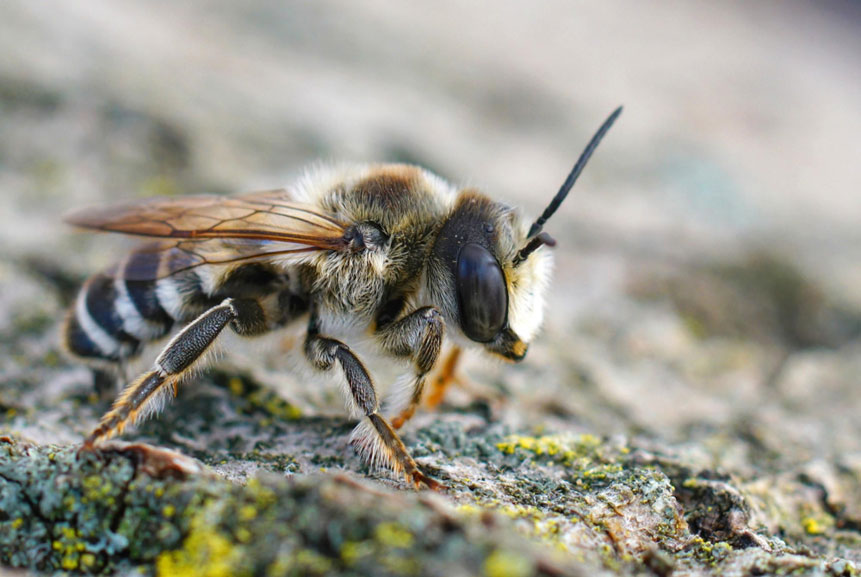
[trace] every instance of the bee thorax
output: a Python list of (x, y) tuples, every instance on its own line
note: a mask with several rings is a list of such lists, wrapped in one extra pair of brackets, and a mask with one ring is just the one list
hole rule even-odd
[(383, 249), (388, 243), (389, 237), (378, 227), (371, 223), (358, 223), (347, 228), (344, 235), (344, 239), (347, 244), (349, 250), (353, 253), (368, 250), (374, 251)]

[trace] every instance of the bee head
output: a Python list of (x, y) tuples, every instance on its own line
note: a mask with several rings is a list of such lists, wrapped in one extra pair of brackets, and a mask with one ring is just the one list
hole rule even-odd
[(491, 353), (517, 362), (525, 356), (529, 341), (537, 331), (543, 316), (543, 297), (549, 277), (551, 261), (548, 251), (536, 251), (537, 246), (520, 255), (526, 245), (528, 228), (514, 210), (474, 190), (464, 190), (459, 193), (453, 210), (438, 234), (432, 252), (429, 269), (429, 287), (444, 316), (455, 323), (465, 338), (480, 344)]
[(547, 250), (538, 250), (543, 246), (556, 246), (553, 238), (542, 230), (543, 226), (562, 203), (596, 147), (623, 109), (619, 107), (607, 119), (592, 138), (558, 192), (539, 218), (527, 228), (517, 212), (473, 190), (460, 191), (452, 212), (438, 234), (431, 255), (428, 279), (429, 288), (447, 318), (455, 319), (465, 338), (484, 346), (489, 352), (513, 361), (522, 360), (543, 319), (544, 295), (549, 279), (552, 258)]

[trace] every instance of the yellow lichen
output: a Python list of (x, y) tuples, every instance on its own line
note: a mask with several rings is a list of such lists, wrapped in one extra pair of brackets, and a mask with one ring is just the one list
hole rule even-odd
[(482, 509), (472, 504), (459, 504), (456, 510), (460, 513), (467, 515), (473, 515), (481, 513)]
[(476, 499), (475, 503), (458, 504), (457, 511), (466, 516), (475, 516), (487, 512), (499, 513), (519, 522), (515, 525), (517, 529), (532, 537), (536, 537), (563, 550), (569, 551), (568, 545), (559, 540), (564, 533), (568, 523), (578, 523), (578, 518), (568, 519), (563, 516), (547, 512), (533, 506), (504, 503), (497, 500), (490, 500)]
[(228, 539), (211, 526), (200, 516), (192, 520), (190, 531), (183, 544), (181, 549), (162, 553), (156, 559), (157, 574), (161, 576), (184, 577), (202, 576), (207, 577), (229, 577), (237, 574), (238, 563), (241, 558), (240, 552), (234, 547)]
[(92, 568), (95, 564), (96, 558), (94, 554), (88, 553), (84, 553), (80, 558), (80, 564), (83, 568), (87, 569)]
[(289, 574), (296, 574), (305, 575), (309, 574), (322, 575), (328, 574), (332, 568), (332, 561), (316, 552), (312, 550), (303, 549), (305, 550), (293, 551), (281, 555), (267, 568), (266, 575), (277, 576)]
[(246, 521), (254, 519), (257, 515), (257, 510), (254, 506), (250, 505), (245, 505), (239, 509), (238, 515), (241, 521)]
[(372, 548), (370, 543), (362, 541), (348, 541), (343, 544), (340, 552), (342, 561), (348, 566), (354, 565), (360, 558), (368, 556), (372, 553)]
[(515, 553), (500, 550), (496, 549), (486, 558), (483, 567), (484, 574), (488, 577), (525, 577), (532, 574), (533, 570), (532, 564), (529, 559)]
[(404, 526), (397, 523), (389, 522), (381, 523), (376, 527), (375, 534), (376, 540), (389, 547), (398, 548), (406, 548), (411, 546), (413, 542), (413, 536)]
[(709, 542), (698, 536), (691, 540), (691, 545), (693, 545), (693, 555), (701, 561), (713, 566), (727, 557), (733, 550), (732, 546), (728, 543), (720, 541), (718, 542)]
[(400, 555), (383, 554), (380, 558), (380, 564), (391, 572), (398, 575), (414, 575), (420, 572), (421, 566), (417, 558)]
[(826, 533), (826, 528), (823, 523), (816, 519), (812, 517), (805, 517), (801, 519), (802, 525), (806, 533), (810, 535), (820, 535)]
[(510, 436), (504, 441), (497, 444), (496, 448), (505, 454), (513, 454), (518, 450), (528, 451), (538, 456), (547, 456), (566, 466), (587, 464), (594, 457), (600, 457), (600, 450), (601, 441), (597, 436), (587, 434), (574, 437), (549, 435), (537, 437), (517, 435)]
[(231, 377), (228, 382), (228, 387), (231, 393), (236, 396), (242, 396), (245, 390), (244, 384), (241, 378), (237, 377)]
[[(265, 390), (258, 390), (247, 396), (252, 405), (262, 408), (273, 417), (284, 420), (296, 420), (302, 416), (301, 410), (277, 395)], [(261, 423), (262, 425), (264, 420), (271, 423), (271, 419), (264, 419)]]
[(273, 490), (263, 486), (255, 477), (246, 484), (246, 487), (251, 493), (255, 499), (257, 509), (264, 509), (276, 502), (277, 498)]
[(246, 543), (250, 541), (252, 537), (252, 533), (247, 529), (243, 527), (239, 527), (235, 533), (236, 539), (241, 543)]

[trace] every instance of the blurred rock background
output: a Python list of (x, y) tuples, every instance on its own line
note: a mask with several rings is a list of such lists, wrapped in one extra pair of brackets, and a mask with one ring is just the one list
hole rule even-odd
[[(747, 514), (746, 523), (761, 535), (794, 536), (821, 557), (860, 560), (858, 530), (861, 525), (861, 172), (861, 66), (861, 5), (853, 2), (484, 2), (438, 2), (424, 7), (386, 3), (95, 0), (85, 3), (12, 1), (0, 6), (0, 398), (3, 432), (41, 443), (77, 443), (105, 406), (91, 399), (88, 371), (61, 359), (56, 328), (78, 283), (122, 254), (130, 244), (122, 239), (76, 233), (61, 223), (62, 213), (84, 205), (155, 195), (238, 192), (286, 184), (309, 163), (329, 160), (414, 162), (456, 182), (474, 185), (535, 215), (545, 206), (596, 127), (620, 103), (626, 110), (595, 156), (568, 201), (546, 228), (560, 241), (546, 327), (524, 363), (510, 368), (469, 356), (464, 371), (478, 391), (453, 390), (442, 413), (418, 416), (407, 436), (415, 446), (437, 429), (575, 435), (619, 439), (658, 455), (671, 454), (687, 467), (730, 475), (747, 495), (786, 495), (790, 505)], [(252, 449), (231, 436), (230, 426), (258, 430), (235, 405), (236, 379), (276, 392), (274, 415), (287, 402), (303, 414), (341, 416), (337, 389), (311, 388), (291, 374), (278, 343), (235, 343), (222, 372), (187, 387), (159, 424), (148, 424), (134, 437), (187, 451), (231, 478), (243, 479), (260, 467), (236, 455)], [(276, 472), (317, 470), (320, 456), (298, 428), (269, 433), (272, 453), (298, 451), (297, 465)], [(452, 479), (492, 476), (478, 460), (428, 452), (424, 461)], [(356, 472), (362, 465), (344, 447), (349, 425), (326, 442), (333, 468)], [(194, 429), (202, 406), (213, 408), (211, 430)], [(688, 513), (686, 523), (706, 537), (715, 527)], [(685, 507), (698, 498), (676, 485), (675, 498)], [(453, 502), (463, 502), (468, 489), (455, 484)]]

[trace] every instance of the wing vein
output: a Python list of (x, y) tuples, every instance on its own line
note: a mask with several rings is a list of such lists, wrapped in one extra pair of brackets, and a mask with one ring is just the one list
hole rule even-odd
[(249, 260), (343, 249), (349, 244), (345, 239), (347, 225), (337, 220), (335, 216), (313, 205), (297, 203), (289, 200), (287, 191), (282, 189), (235, 197), (199, 196), (152, 200), (80, 211), (67, 217), (68, 222), (83, 228), (165, 240), (150, 244), (133, 253), (135, 265), (124, 267), (121, 273), (128, 280), (145, 280), (159, 278), (204, 265), (225, 265)]

